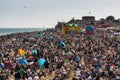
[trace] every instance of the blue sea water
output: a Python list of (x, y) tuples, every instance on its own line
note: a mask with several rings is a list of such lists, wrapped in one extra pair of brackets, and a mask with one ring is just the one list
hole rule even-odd
[(48, 28), (0, 28), (0, 35), (4, 35), (8, 34), (15, 33), (27, 32), (40, 31), (46, 30)]

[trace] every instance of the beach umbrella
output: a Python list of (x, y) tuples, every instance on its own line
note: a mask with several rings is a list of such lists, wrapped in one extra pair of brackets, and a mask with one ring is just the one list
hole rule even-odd
[(77, 62), (77, 64), (80, 60), (79, 56), (77, 56), (79, 55), (75, 56), (75, 62)]
[(4, 64), (2, 63), (0, 63), (0, 68), (4, 68)]
[(95, 30), (93, 26), (88, 25), (86, 28), (86, 33), (85, 31), (86, 35), (93, 35)]
[(37, 36), (43, 38), (45, 36), (42, 34), (37, 34)]
[(68, 52), (64, 55), (73, 55), (73, 53), (72, 52)]
[(22, 58), (21, 57), (18, 61), (19, 64), (29, 65), (28, 64), (27, 60), (26, 60)]
[(21, 68), (19, 71), (19, 72), (21, 76), (24, 72), (24, 69)]
[(32, 55), (37, 55), (37, 50), (32, 50)]
[(66, 44), (64, 42), (60, 41), (60, 45), (64, 45), (62, 46), (66, 47)]
[(21, 56), (24, 56), (25, 55), (25, 51), (21, 49), (18, 50), (18, 51)]
[(94, 27), (89, 25), (89, 26), (86, 27), (87, 32), (88, 31), (90, 31), (94, 30)]
[(44, 64), (46, 61), (46, 60), (42, 58), (43, 59), (39, 59), (38, 62), (40, 66), (40, 68), (42, 68)]
[(100, 69), (102, 67), (99, 65), (95, 65), (95, 67), (94, 65), (95, 69)]

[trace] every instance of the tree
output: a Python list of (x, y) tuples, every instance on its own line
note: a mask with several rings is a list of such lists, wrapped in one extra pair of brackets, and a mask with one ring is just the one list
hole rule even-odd
[(116, 18), (113, 16), (110, 16), (106, 17), (106, 20), (112, 21)]
[(106, 19), (102, 18), (101, 17), (100, 21), (104, 21)]
[(118, 21), (120, 21), (120, 18), (118, 18)]

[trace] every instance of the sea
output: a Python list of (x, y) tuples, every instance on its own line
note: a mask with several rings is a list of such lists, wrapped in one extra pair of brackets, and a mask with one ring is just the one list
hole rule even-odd
[(4, 35), (8, 34), (17, 33), (29, 32), (38, 31), (42, 31), (48, 29), (46, 28), (0, 28), (0, 35)]

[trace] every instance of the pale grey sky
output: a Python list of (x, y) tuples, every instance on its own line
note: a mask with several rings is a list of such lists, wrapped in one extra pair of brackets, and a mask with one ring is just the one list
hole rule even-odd
[[(76, 18), (74, 19), (81, 19), (82, 16), (91, 15), (96, 16), (96, 19), (105, 18), (110, 15), (112, 15), (116, 17), (114, 18), (119, 18), (120, 16), (120, 0), (0, 0), (0, 28), (3, 27), (43, 27), (43, 25), (48, 28), (53, 27), (57, 24), (58, 21), (66, 21), (66, 22), (74, 17)], [(88, 13), (91, 12), (91, 14)]]

